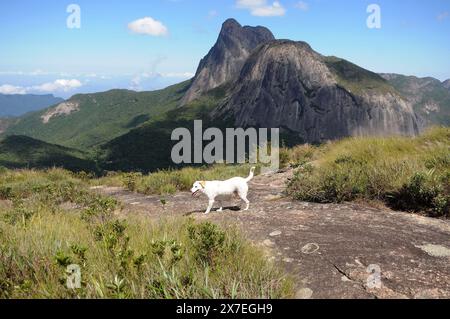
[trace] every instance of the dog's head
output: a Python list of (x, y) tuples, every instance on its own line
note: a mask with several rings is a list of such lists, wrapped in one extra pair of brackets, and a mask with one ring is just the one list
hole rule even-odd
[(192, 189), (191, 190), (192, 196), (195, 196), (199, 194), (199, 193), (204, 191), (206, 184), (206, 182), (202, 181), (196, 181), (193, 185)]

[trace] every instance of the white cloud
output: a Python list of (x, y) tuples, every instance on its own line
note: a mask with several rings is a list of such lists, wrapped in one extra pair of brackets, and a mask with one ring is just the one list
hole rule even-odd
[(449, 13), (450, 12), (446, 11), (441, 13), (437, 16), (437, 20), (439, 21), (442, 21), (448, 18), (449, 17)]
[(144, 17), (144, 18), (136, 20), (128, 24), (128, 29), (134, 33), (147, 35), (154, 36), (165, 36), (168, 34), (168, 30), (166, 26), (161, 22), (150, 17)]
[(44, 92), (51, 92), (60, 91), (67, 92), (73, 89), (78, 88), (82, 86), (82, 84), (79, 80), (75, 79), (69, 79), (71, 80), (63, 79), (59, 79), (52, 82), (45, 83), (37, 86), (30, 87), (32, 88), (29, 89)]
[(131, 90), (139, 91), (144, 90), (145, 87), (154, 80), (161, 79), (189, 79), (196, 75), (191, 72), (170, 72), (166, 73), (152, 72), (144, 72), (134, 76), (131, 81), (129, 88)]
[(47, 93), (60, 92), (67, 92), (82, 86), (82, 84), (79, 80), (75, 79), (59, 79), (52, 82), (50, 82), (39, 85), (27, 87), (17, 86), (6, 84), (0, 86), (0, 93), (5, 94), (26, 94), (34, 92), (43, 92)]
[(176, 73), (163, 73), (162, 75), (163, 77), (176, 78), (191, 78), (195, 76), (195, 73), (189, 72), (184, 72), (178, 73), (174, 72)]
[(26, 94), (26, 89), (22, 87), (18, 86), (8, 85), (10, 84), (0, 85), (0, 93), (3, 94)]
[(267, 1), (265, 0), (237, 0), (237, 1), (236, 5), (241, 8), (246, 8), (259, 7), (263, 6), (267, 4)]
[(309, 9), (309, 4), (303, 1), (301, 1), (297, 2), (294, 6), (296, 8), (302, 11), (308, 11)]
[(208, 19), (212, 19), (218, 16), (218, 12), (216, 10), (212, 10), (208, 12)]
[(241, 9), (248, 9), (253, 16), (268, 17), (277, 16), (281, 16), (285, 15), (286, 11), (285, 9), (279, 1), (275, 1), (271, 4), (268, 3), (267, 0), (237, 0), (236, 6)]

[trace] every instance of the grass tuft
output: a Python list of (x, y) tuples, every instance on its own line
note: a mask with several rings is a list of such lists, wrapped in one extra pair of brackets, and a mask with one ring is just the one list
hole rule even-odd
[(433, 128), (417, 138), (398, 137), (382, 138), (371, 137), (351, 138), (317, 147), (306, 146), (295, 148), (291, 151), (285, 151), (285, 156), (291, 164), (297, 164), (299, 168), (288, 186), (288, 191), (295, 199), (324, 203), (350, 201), (358, 199), (379, 200), (384, 202), (396, 209), (418, 212), (425, 212), (433, 216), (449, 216), (450, 200), (450, 128)]

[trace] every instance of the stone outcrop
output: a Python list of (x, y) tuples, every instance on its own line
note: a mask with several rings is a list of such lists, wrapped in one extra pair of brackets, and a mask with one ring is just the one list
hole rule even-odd
[(274, 39), (273, 35), (267, 28), (259, 27), (241, 26), (235, 19), (227, 19), (224, 23), (216, 43), (206, 56), (201, 60), (192, 84), (182, 100), (183, 105), (197, 98), (206, 92), (236, 78), (239, 74), (243, 65), (253, 50), (259, 45), (263, 43)]

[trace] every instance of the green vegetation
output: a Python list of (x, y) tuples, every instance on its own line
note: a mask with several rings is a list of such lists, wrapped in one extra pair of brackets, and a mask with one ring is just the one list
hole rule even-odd
[(69, 115), (55, 116), (47, 123), (43, 123), (41, 116), (47, 113), (48, 109), (22, 116), (16, 124), (12, 125), (7, 129), (6, 134), (11, 135), (26, 135), (50, 143), (83, 150), (87, 150), (128, 132), (131, 129), (140, 125), (145, 121), (169, 110), (176, 108), (180, 100), (191, 81), (187, 81), (158, 91), (146, 92), (137, 92), (125, 90), (113, 90), (106, 92), (91, 94), (81, 94), (73, 96), (69, 101), (78, 104), (79, 110), (73, 112)]
[(174, 165), (171, 159), (171, 150), (178, 141), (171, 141), (171, 135), (173, 130), (181, 127), (186, 128), (193, 132), (194, 120), (202, 120), (204, 130), (210, 127), (216, 127), (220, 128), (233, 127), (229, 121), (221, 121), (215, 122), (211, 120), (209, 114), (222, 100), (225, 96), (227, 88), (224, 86), (213, 90), (182, 108), (178, 108), (159, 115), (150, 120), (138, 128), (132, 130), (128, 133), (117, 138), (105, 144), (101, 148), (98, 162), (103, 163), (102, 168), (108, 171), (138, 171), (147, 172), (170, 168)]
[(383, 138), (368, 137), (362, 138), (350, 138), (318, 147), (306, 146), (299, 146), (291, 150), (283, 150), (282, 157), (285, 163), (290, 163), (300, 167), (288, 186), (288, 191), (295, 199), (317, 202), (337, 202), (350, 201), (359, 199), (383, 201), (395, 209), (419, 212), (425, 212), (432, 216), (449, 216), (450, 202), (450, 128), (433, 128), (421, 136), (414, 138), (399, 137)]
[(0, 166), (12, 168), (40, 168), (63, 167), (72, 171), (84, 171), (95, 172), (97, 169), (94, 161), (87, 159), (87, 155), (81, 151), (47, 143), (24, 136), (9, 136), (0, 141)]
[(129, 190), (145, 194), (172, 194), (178, 191), (188, 191), (196, 180), (223, 180), (237, 176), (247, 177), (249, 173), (251, 165), (226, 165), (224, 164), (207, 167), (197, 167), (199, 168), (189, 167), (183, 168), (179, 170), (164, 170), (146, 175), (139, 173), (116, 173), (112, 172), (105, 177), (92, 181), (93, 185), (104, 185), (120, 187), (124, 187)]
[[(31, 114), (18, 120), (5, 134), (23, 133), (43, 140), (38, 140), (22, 136), (10, 135), (5, 139), (3, 153), (0, 157), (0, 165), (12, 168), (22, 167), (43, 168), (55, 166), (77, 171), (82, 170), (97, 173), (108, 171), (135, 171), (148, 172), (174, 167), (171, 158), (171, 149), (176, 142), (171, 140), (172, 131), (177, 127), (193, 128), (194, 120), (203, 120), (204, 130), (209, 126), (220, 127), (229, 127), (229, 121), (212, 122), (209, 116), (210, 111), (216, 107), (225, 96), (227, 89), (226, 85), (213, 90), (201, 98), (182, 108), (176, 107), (189, 81), (160, 91), (139, 93), (130, 91), (116, 90), (104, 93), (74, 96), (71, 100), (80, 102), (80, 110), (72, 113), (68, 116), (58, 116), (52, 119), (46, 124), (42, 123), (41, 115), (46, 111)], [(135, 116), (145, 109), (149, 112)], [(77, 146), (80, 151), (67, 147)], [(49, 140), (57, 145), (44, 142)]]
[(346, 60), (332, 56), (324, 57), (324, 61), (336, 77), (338, 84), (353, 94), (361, 95), (367, 92), (374, 91), (385, 94), (390, 93), (401, 97), (400, 93), (391, 86), (388, 81), (384, 79), (379, 75), (373, 72), (364, 69)]
[[(292, 285), (285, 275), (266, 259), (263, 252), (245, 240), (234, 227), (220, 227), (210, 223), (196, 223), (192, 219), (172, 218), (167, 217), (157, 221), (135, 214), (124, 215), (117, 201), (88, 192), (89, 175), (72, 173), (59, 169), (40, 171), (19, 170), (13, 171), (2, 169), (0, 173), (0, 298), (280, 298), (292, 296)], [(67, 287), (68, 270), (76, 263), (81, 270), (81, 289), (71, 289)]]

